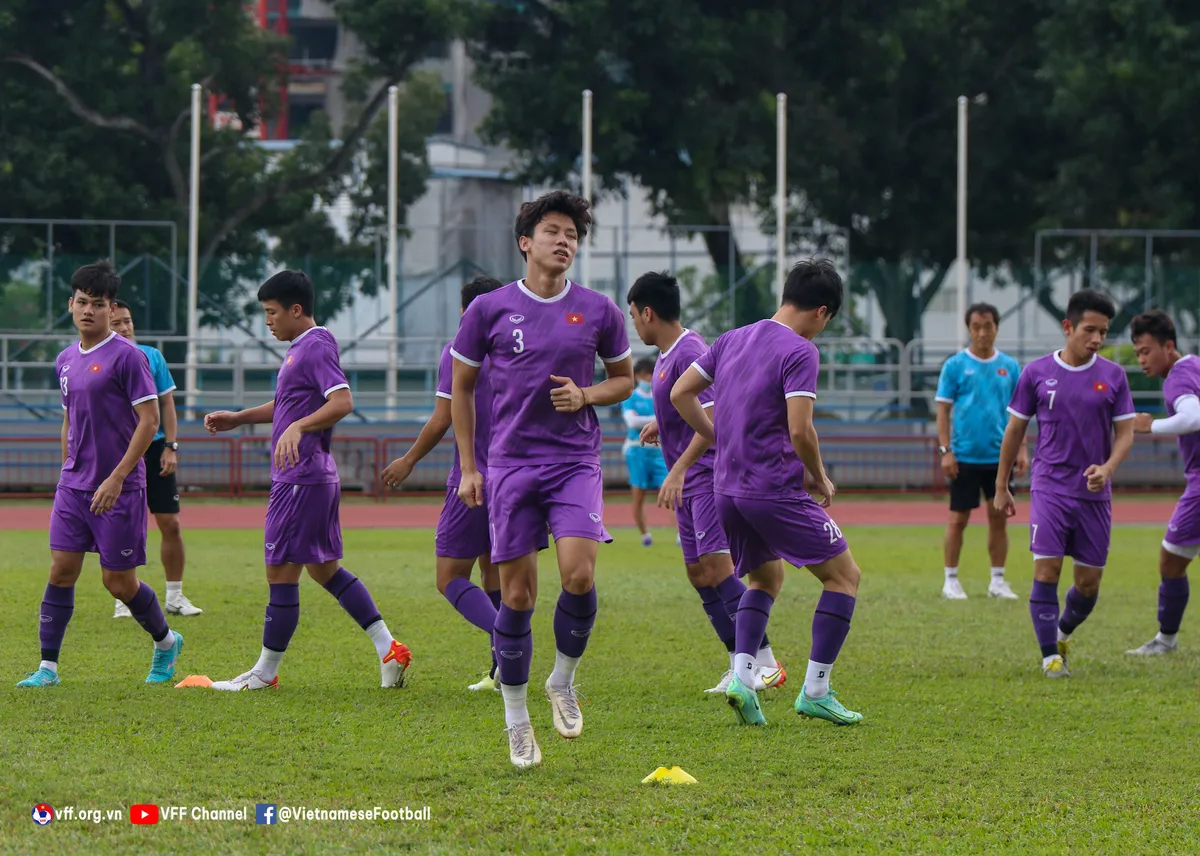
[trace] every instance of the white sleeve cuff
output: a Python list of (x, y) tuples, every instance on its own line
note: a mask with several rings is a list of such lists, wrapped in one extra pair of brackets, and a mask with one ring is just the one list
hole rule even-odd
[(815, 400), (817, 396), (815, 392), (805, 391), (793, 391), (785, 394), (785, 399), (790, 399), (796, 397), (804, 397), (811, 398)]
[(472, 367), (479, 368), (481, 365), (481, 361), (477, 361), (469, 359), (452, 348), (450, 351), (452, 357), (460, 362), (461, 362)]
[(148, 401), (157, 400), (158, 396), (157, 394), (153, 394), (155, 395), (144, 396), (131, 402), (131, 406), (136, 406), (140, 404)]
[(715, 404), (715, 400), (713, 401), (706, 402), (701, 405), (703, 409), (707, 409), (712, 408)]
[(328, 389), (323, 393), (323, 397), (328, 398), (332, 393), (341, 389), (349, 389), (349, 383), (342, 383), (333, 386)]
[(948, 397), (937, 396), (935, 398), (935, 402), (949, 404), (953, 405), (955, 403), (954, 399), (946, 398)]
[(713, 383), (713, 378), (696, 362), (692, 362), (691, 367), (693, 368), (706, 380), (710, 383)]
[(1031, 420), (1031, 416), (1022, 413), (1009, 406), (1006, 411), (1013, 416), (1024, 421), (1028, 422)]
[(631, 348), (629, 348), (623, 353), (614, 357), (601, 357), (602, 362), (606, 364), (610, 364), (619, 362), (631, 356), (632, 352)]
[(173, 385), (167, 389), (161, 391), (156, 394), (160, 398), (176, 390), (177, 386)]
[(449, 393), (446, 393), (441, 391), (437, 391), (434, 395), (438, 398), (442, 398), (447, 400), (451, 400), (453, 396)]
[(1129, 419), (1133, 419), (1136, 415), (1136, 413), (1130, 413), (1126, 414), (1118, 415), (1112, 418), (1113, 423), (1124, 421)]

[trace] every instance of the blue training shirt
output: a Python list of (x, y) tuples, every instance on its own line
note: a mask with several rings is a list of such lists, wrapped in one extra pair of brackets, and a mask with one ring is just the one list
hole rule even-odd
[[(622, 412), (626, 419), (627, 427), (627, 441), (636, 443), (639, 439), (642, 426), (654, 417), (654, 406), (652, 393), (638, 384), (630, 397), (622, 403)], [(635, 417), (642, 417), (633, 419), (628, 418), (630, 413)]]
[[(140, 344), (136, 346), (145, 353), (148, 359), (155, 386), (156, 392), (159, 398), (176, 389), (176, 385), (174, 381), (164, 356), (159, 350), (151, 346)], [(160, 427), (152, 441), (165, 440), (165, 433), (160, 419)]]
[(1007, 407), (1015, 390), (1020, 372), (1017, 360), (998, 350), (987, 360), (980, 359), (967, 349), (949, 358), (942, 367), (935, 401), (953, 405), (951, 449), (961, 463), (990, 465), (999, 463), (1001, 445), (1008, 420)]

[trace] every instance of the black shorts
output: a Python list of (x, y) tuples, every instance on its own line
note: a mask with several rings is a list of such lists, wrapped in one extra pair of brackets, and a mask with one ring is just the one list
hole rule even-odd
[(156, 514), (178, 514), (180, 510), (177, 482), (175, 473), (165, 476), (161, 475), (161, 460), (165, 445), (165, 440), (161, 439), (152, 442), (145, 455), (147, 504), (150, 512)]
[[(980, 493), (989, 502), (995, 498), (995, 486), (998, 469), (998, 464), (980, 464), (958, 463), (958, 477), (949, 481), (950, 511), (970, 511), (980, 506)], [(1013, 490), (1011, 479), (1008, 487)]]

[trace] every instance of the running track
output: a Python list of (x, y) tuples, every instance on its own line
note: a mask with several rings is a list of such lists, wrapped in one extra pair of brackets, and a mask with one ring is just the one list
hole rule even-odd
[[(945, 523), (947, 505), (944, 499), (933, 501), (885, 501), (847, 499), (837, 501), (830, 510), (835, 520), (842, 526), (887, 525), (940, 525)], [(350, 529), (432, 528), (436, 525), (441, 505), (385, 504), (344, 504), (341, 508), (342, 527)], [(267, 506), (263, 503), (252, 505), (185, 504), (181, 514), (181, 523), (185, 529), (243, 529), (262, 530)], [(1113, 501), (1114, 523), (1165, 525), (1174, 508), (1173, 500), (1149, 499)], [(49, 506), (34, 507), (0, 502), (0, 530), (47, 530), (50, 512)], [(608, 526), (631, 526), (629, 509), (626, 504), (610, 503), (606, 515)], [(657, 527), (674, 527), (674, 514), (656, 507), (647, 507), (647, 523)], [(1020, 501), (1014, 523), (1028, 523), (1028, 503)], [(983, 522), (983, 512), (978, 510), (974, 516), (977, 522)]]

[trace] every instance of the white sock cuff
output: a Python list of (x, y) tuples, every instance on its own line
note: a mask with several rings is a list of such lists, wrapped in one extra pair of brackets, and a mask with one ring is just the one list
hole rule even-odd
[(946, 566), (944, 570), (945, 577), (948, 579), (953, 578), (957, 578), (958, 574), (958, 567), (952, 567)]
[(992, 566), (990, 570), (993, 579), (999, 578), (1003, 578), (1005, 573), (1005, 567), (1001, 566)]
[(166, 581), (166, 591), (168, 594), (173, 593), (182, 593), (182, 581)]

